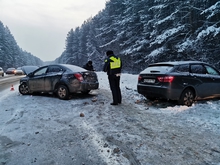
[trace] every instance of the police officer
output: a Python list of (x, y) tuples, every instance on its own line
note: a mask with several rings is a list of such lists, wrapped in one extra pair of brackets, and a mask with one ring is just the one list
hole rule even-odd
[(107, 58), (105, 61), (105, 63), (103, 69), (104, 72), (107, 72), (109, 82), (111, 91), (112, 91), (113, 103), (112, 101), (111, 105), (116, 105), (121, 104), (122, 97), (121, 95), (120, 84), (120, 80), (122, 64), (121, 59), (119, 57), (115, 56), (113, 51), (111, 50), (109, 50), (106, 52)]

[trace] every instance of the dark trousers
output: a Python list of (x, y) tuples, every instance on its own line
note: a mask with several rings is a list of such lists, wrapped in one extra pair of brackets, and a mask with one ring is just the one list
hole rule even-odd
[(121, 103), (122, 98), (121, 94), (120, 85), (120, 76), (112, 75), (108, 75), (109, 82), (111, 91), (112, 91), (113, 103)]

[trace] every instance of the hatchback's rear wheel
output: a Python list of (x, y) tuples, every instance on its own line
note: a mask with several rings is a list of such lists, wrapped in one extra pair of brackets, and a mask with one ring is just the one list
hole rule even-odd
[(67, 87), (63, 85), (59, 85), (57, 89), (57, 96), (60, 98), (58, 99), (62, 99), (65, 100), (69, 98), (69, 91)]
[(29, 90), (27, 84), (25, 83), (23, 83), (19, 85), (19, 92), (23, 95), (25, 95), (29, 94)]
[(195, 97), (195, 96), (194, 92), (190, 89), (187, 89), (183, 91), (179, 100), (179, 104), (183, 105), (190, 106), (193, 104)]

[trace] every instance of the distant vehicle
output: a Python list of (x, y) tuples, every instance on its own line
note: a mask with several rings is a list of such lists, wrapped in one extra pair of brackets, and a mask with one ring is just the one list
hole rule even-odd
[(0, 74), (3, 78), (4, 76), (4, 72), (3, 68), (0, 67)]
[(88, 71), (80, 67), (74, 65), (62, 64), (52, 64), (54, 65), (50, 65), (44, 66), (39, 68), (33, 72), (29, 73), (27, 76), (20, 79), (19, 92), (24, 95), (25, 95), (37, 92), (49, 93), (53, 93), (57, 94), (58, 98), (63, 99), (69, 99), (69, 95), (72, 93), (77, 93), (79, 92), (84, 93), (88, 93), (92, 90), (98, 89), (99, 85), (98, 78), (96, 73), (92, 71)]
[(14, 71), (17, 69), (13, 68), (8, 68), (5, 73), (8, 74), (14, 74)]
[(14, 75), (24, 75), (24, 73), (21, 67), (19, 67), (14, 71)]
[(32, 72), (39, 68), (39, 66), (22, 66), (21, 68), (25, 75), (27, 75)]
[(220, 73), (217, 69), (206, 63), (198, 61), (179, 61), (175, 62), (164, 62), (151, 64), (144, 70), (139, 74), (137, 88), (138, 93), (142, 94), (148, 99), (153, 100), (158, 99), (177, 100), (179, 104), (184, 105), (191, 106), (195, 100), (214, 98), (220, 97)]

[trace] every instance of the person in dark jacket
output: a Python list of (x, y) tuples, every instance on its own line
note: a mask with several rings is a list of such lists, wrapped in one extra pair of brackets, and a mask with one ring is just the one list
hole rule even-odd
[(113, 51), (111, 50), (106, 51), (107, 59), (105, 59), (105, 61), (103, 69), (104, 72), (107, 72), (110, 88), (112, 92), (113, 102), (112, 101), (111, 105), (116, 105), (121, 104), (122, 99), (120, 87), (120, 80), (122, 65), (121, 59), (119, 57), (115, 56)]
[(85, 69), (90, 71), (94, 71), (93, 65), (91, 60), (90, 60), (82, 67)]

